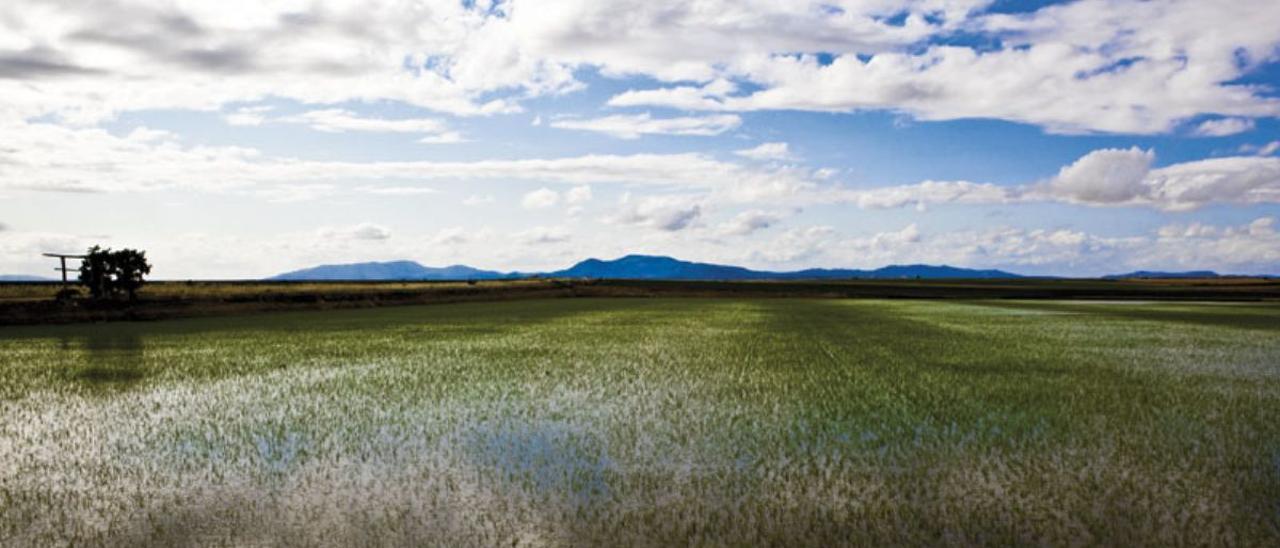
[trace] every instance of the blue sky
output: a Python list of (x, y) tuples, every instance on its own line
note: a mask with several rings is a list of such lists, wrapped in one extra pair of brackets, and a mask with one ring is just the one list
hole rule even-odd
[(50, 269), (40, 251), (77, 251), (93, 244), (147, 249), (160, 278), (247, 278), (323, 263), (410, 259), (433, 265), (461, 263), (502, 270), (557, 269), (582, 259), (644, 252), (773, 269), (939, 263), (1030, 273), (1085, 276), (1139, 269), (1215, 269), (1223, 272), (1280, 274), (1280, 7), (1262, 0), (1219, 5), (1190, 1), (991, 2), (987, 0), (611, 2), (356, 2), (350, 1), (82, 2), (21, 0), (0, 8), (0, 273), (42, 274)]

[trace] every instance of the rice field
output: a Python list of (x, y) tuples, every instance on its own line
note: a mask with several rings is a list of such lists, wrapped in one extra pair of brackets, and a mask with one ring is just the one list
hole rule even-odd
[(154, 322), (0, 328), (0, 545), (541, 546), (578, 545), (1280, 545), (1280, 305), (1262, 304), (674, 299), (563, 299), (276, 314)]

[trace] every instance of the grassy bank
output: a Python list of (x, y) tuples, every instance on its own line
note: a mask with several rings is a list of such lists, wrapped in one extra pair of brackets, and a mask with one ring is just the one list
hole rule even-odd
[(273, 311), (347, 308), (560, 297), (874, 298), (977, 299), (1109, 299), (1225, 301), (1280, 301), (1280, 279), (1221, 278), (1217, 279), (1112, 280), (1060, 280), (1038, 279), (989, 280), (850, 280), (814, 281), (681, 281), (537, 279), (471, 282), (154, 282), (144, 287), (137, 302), (94, 302), (79, 300), (63, 303), (53, 301), (60, 285), (47, 283), (0, 283), (0, 325), (123, 320), (146, 320)]
[(1272, 304), (1119, 303), (1100, 302), (734, 299), (566, 299), (207, 318), (151, 323), (0, 328), (0, 544), (135, 544), (405, 545), (758, 544), (823, 545), (944, 544), (1273, 545), (1280, 543), (1280, 309)]

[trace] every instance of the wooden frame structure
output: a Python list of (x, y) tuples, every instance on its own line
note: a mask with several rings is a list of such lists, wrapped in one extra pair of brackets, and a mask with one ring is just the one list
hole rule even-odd
[(79, 269), (68, 269), (67, 264), (67, 259), (82, 259), (87, 258), (87, 255), (61, 254), (55, 253), (43, 253), (42, 255), (47, 257), (58, 258), (60, 261), (60, 267), (56, 267), (53, 269), (62, 272), (62, 284), (65, 288), (68, 283), (67, 275), (69, 271), (74, 271)]

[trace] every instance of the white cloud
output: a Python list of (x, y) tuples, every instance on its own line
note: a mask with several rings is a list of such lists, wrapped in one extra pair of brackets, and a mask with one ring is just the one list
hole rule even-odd
[(978, 117), (1003, 119), (1039, 125), (1055, 132), (1157, 133), (1170, 131), (1184, 119), (1207, 113), (1236, 117), (1280, 116), (1280, 100), (1262, 95), (1258, 89), (1228, 83), (1275, 57), (1280, 37), (1255, 21), (1280, 21), (1280, 4), (1239, 2), (1226, 6), (1195, 1), (1141, 2), (1086, 0), (1043, 9), (1028, 15), (987, 15), (970, 20), (971, 28), (1000, 38), (1006, 46), (988, 52), (960, 46), (930, 46), (920, 52), (890, 51), (861, 58), (851, 52), (837, 55), (827, 64), (813, 55), (787, 56), (761, 52), (736, 58), (723, 71), (764, 88), (742, 96), (687, 86), (625, 92), (609, 102), (619, 106), (659, 105), (694, 110), (740, 111), (770, 109), (841, 111), (884, 109), (905, 112), (925, 121)]
[(780, 213), (759, 210), (750, 210), (741, 212), (719, 226), (720, 233), (728, 235), (740, 236), (749, 235), (761, 230), (767, 229), (781, 221), (783, 217)]
[[(642, 76), (679, 86), (621, 94), (614, 104), (650, 104), (702, 110), (802, 109), (827, 111), (890, 110), (929, 120), (986, 117), (1036, 124), (1054, 131), (1165, 132), (1184, 120), (1208, 114), (1242, 119), (1280, 115), (1280, 102), (1260, 88), (1231, 83), (1277, 56), (1279, 5), (1274, 2), (1084, 0), (1014, 15), (981, 13), (991, 0), (818, 1), (814, 0), (709, 0), (693, 3), (668, 0), (597, 2), (582, 0), (517, 0), (500, 4), (431, 0), (409, 5), (398, 0), (255, 2), (162, 2), (112, 0), (90, 8), (79, 2), (11, 0), (0, 6), (0, 117), (22, 120), (51, 115), (79, 124), (92, 124), (124, 111), (155, 109), (211, 110), (273, 96), (314, 105), (393, 101), (463, 116), (519, 111), (523, 99), (583, 88), (574, 72), (588, 67), (607, 77)], [(962, 30), (997, 49), (928, 44)], [(253, 113), (227, 116), (252, 124)]]
[(1238, 118), (1223, 118), (1219, 119), (1207, 120), (1197, 126), (1193, 133), (1199, 136), (1212, 137), (1229, 136), (1249, 131), (1255, 128), (1255, 123), (1252, 119)]
[(397, 133), (414, 133), (426, 135), (417, 141), (426, 144), (450, 144), (466, 141), (459, 132), (453, 130), (442, 120), (430, 118), (417, 118), (391, 119), (360, 116), (352, 111), (340, 109), (324, 109), (305, 112), (301, 114), (275, 119), (280, 122), (302, 124), (318, 131), (333, 133), (354, 132)]
[(753, 262), (766, 264), (785, 269), (830, 255), (832, 246), (838, 245), (839, 236), (833, 227), (820, 225), (786, 230), (776, 237), (760, 244), (748, 254), (748, 259)]
[(345, 227), (327, 227), (319, 230), (319, 235), (325, 238), (337, 238), (357, 240), (369, 240), (373, 241), (386, 240), (391, 237), (391, 232), (389, 228), (379, 225), (371, 223), (361, 223), (356, 225)]
[(418, 142), (424, 144), (453, 144), (467, 142), (467, 140), (461, 133), (454, 131), (446, 131), (439, 134), (426, 136), (419, 139)]
[(345, 132), (349, 131), (370, 132), (432, 133), (438, 133), (444, 130), (446, 126), (440, 119), (388, 119), (363, 117), (351, 111), (340, 109), (325, 109), (309, 111), (293, 116), (280, 118), (280, 121), (303, 124), (319, 131), (330, 132)]
[(1128, 150), (1108, 149), (1094, 151), (1062, 170), (1057, 178), (1048, 185), (1049, 198), (1089, 205), (1145, 205), (1171, 211), (1184, 211), (1196, 209), (1211, 203), (1253, 204), (1266, 203), (1280, 203), (1280, 158), (1266, 157), (1226, 157), (1180, 163), (1156, 169), (1149, 168), (1154, 156), (1152, 152), (1133, 148)]
[(581, 185), (572, 188), (565, 192), (565, 202), (572, 206), (579, 206), (586, 203), (592, 199), (592, 191), (590, 185)]
[(1246, 154), (1254, 154), (1260, 156), (1268, 156), (1280, 151), (1280, 140), (1279, 140), (1260, 145), (1247, 144), (1239, 146), (1239, 152)]
[(726, 97), (737, 90), (736, 86), (724, 79), (718, 79), (702, 86), (679, 86), (642, 90), (629, 90), (613, 96), (607, 101), (607, 105), (618, 107), (653, 106), (654, 105), (693, 111), (706, 110), (726, 110), (725, 101)]
[(768, 142), (749, 149), (734, 150), (734, 154), (756, 160), (774, 160), (783, 161), (793, 159), (787, 142)]
[(1181, 211), (1195, 209), (1211, 203), (1257, 204), (1264, 203), (1280, 203), (1280, 157), (1224, 157), (1181, 163), (1154, 170), (1149, 174), (1147, 182), (1150, 188), (1149, 200), (1157, 207), (1168, 210)]
[(617, 224), (642, 226), (662, 231), (671, 232), (681, 231), (694, 226), (701, 216), (703, 207), (693, 196), (652, 196), (634, 200), (628, 195), (624, 199), (617, 212), (612, 217), (607, 217), (605, 221)]
[(389, 196), (411, 196), (437, 194), (439, 191), (433, 188), (418, 186), (369, 186), (356, 187), (355, 191), (376, 195)]
[(473, 236), (472, 232), (463, 227), (450, 227), (439, 230), (435, 235), (428, 237), (430, 243), (434, 246), (456, 246), (465, 244), (471, 241)]
[(1056, 201), (1088, 206), (1138, 206), (1170, 211), (1189, 211), (1211, 204), (1251, 204), (1280, 203), (1280, 157), (1225, 157), (1179, 163), (1152, 169), (1155, 152), (1134, 147), (1129, 149), (1101, 149), (1093, 151), (1064, 167), (1046, 183), (1038, 185), (1004, 186), (963, 181), (927, 181), (915, 184), (863, 189), (820, 189), (801, 194), (799, 201), (808, 200), (815, 203), (852, 203), (864, 209), (896, 208), (911, 205), (921, 208), (936, 204), (1003, 204), (1042, 201)]
[(647, 134), (695, 136), (714, 136), (736, 128), (741, 124), (741, 118), (735, 115), (717, 115), (693, 117), (653, 118), (647, 113), (631, 115), (614, 115), (591, 119), (563, 119), (551, 121), (551, 127), (603, 133), (624, 139), (635, 139)]
[(267, 118), (266, 114), (271, 111), (274, 107), (266, 106), (250, 106), (238, 108), (232, 112), (223, 115), (223, 118), (226, 123), (233, 126), (259, 126), (266, 122)]
[(543, 209), (555, 206), (560, 202), (560, 195), (555, 191), (544, 187), (539, 189), (526, 193), (522, 199), (522, 206), (527, 209)]
[(495, 197), (490, 194), (472, 194), (463, 200), (463, 205), (470, 206), (477, 206), (492, 203), (496, 201)]
[(845, 203), (852, 203), (863, 209), (887, 209), (913, 205), (919, 208), (936, 204), (995, 204), (1019, 201), (1020, 189), (1005, 187), (988, 183), (976, 183), (965, 181), (925, 181), (920, 183), (867, 189), (840, 189), (817, 194), (819, 201)]
[(531, 245), (548, 244), (555, 244), (567, 242), (571, 239), (570, 231), (562, 227), (551, 227), (539, 226), (518, 232), (513, 235), (515, 240), (523, 244)]
[(777, 267), (818, 264), (834, 267), (874, 268), (892, 264), (944, 264), (972, 268), (999, 268), (1030, 274), (1104, 275), (1136, 270), (1176, 270), (1209, 269), (1227, 273), (1268, 273), (1280, 268), (1280, 237), (1272, 217), (1264, 217), (1240, 226), (1188, 225), (1166, 225), (1149, 234), (1121, 237), (1107, 237), (1067, 228), (1035, 229), (1005, 227), (927, 232), (912, 223), (900, 229), (847, 237), (826, 226), (792, 229), (771, 240), (758, 243), (750, 259)]
[(285, 192), (272, 187), (290, 187), (295, 195), (305, 187), (311, 195), (325, 188), (338, 193), (354, 182), (401, 181), (517, 180), (578, 185), (591, 184), (636, 184), (667, 188), (712, 191), (725, 200), (745, 201), (792, 196), (813, 184), (808, 170), (762, 166), (754, 167), (719, 161), (706, 155), (690, 153), (674, 154), (594, 155), (545, 159), (454, 161), (382, 161), (352, 162), (309, 160), (266, 156), (254, 149), (239, 147), (184, 146), (170, 135), (148, 135), (146, 139), (117, 137), (101, 129), (73, 129), (49, 123), (0, 125), (0, 141), (9, 144), (0, 151), (0, 188), (69, 192), (140, 191), (179, 189), (213, 192)]
[(1121, 204), (1135, 201), (1147, 194), (1148, 188), (1144, 181), (1155, 158), (1154, 152), (1133, 147), (1129, 149), (1100, 149), (1089, 153), (1062, 169), (1050, 185), (1050, 191), (1056, 197), (1075, 202), (1098, 204)]
[[(815, 266), (871, 268), (892, 264), (928, 263), (977, 268), (1000, 268), (1026, 273), (1096, 275), (1136, 270), (1210, 269), (1226, 273), (1280, 273), (1280, 234), (1275, 216), (1260, 216), (1240, 224), (1173, 223), (1146, 233), (1120, 237), (1100, 235), (1072, 227), (1048, 228), (997, 227), (930, 229), (925, 221), (864, 233), (845, 233), (830, 226), (797, 226), (730, 241), (709, 237), (719, 229), (693, 223), (680, 230), (659, 230), (657, 220), (599, 225), (587, 232), (556, 225), (519, 230), (494, 230), (483, 225), (455, 226), (416, 233), (396, 232), (394, 238), (363, 241), (352, 236), (361, 225), (295, 232), (246, 235), (155, 232), (131, 237), (90, 236), (9, 230), (0, 237), (0, 272), (43, 274), (52, 266), (38, 254), (44, 251), (78, 252), (95, 243), (145, 249), (156, 266), (156, 279), (199, 277), (226, 278), (266, 275), (319, 264), (408, 258), (428, 264), (465, 264), (499, 270), (554, 270), (586, 257), (608, 257), (630, 252), (665, 254), (686, 259), (790, 270)], [(680, 203), (674, 196), (666, 205), (678, 210)]]
[[(185, 145), (171, 133), (140, 128), (121, 138), (101, 129), (78, 129), (43, 123), (16, 123), (0, 127), (0, 189), (63, 192), (137, 192), (171, 190), (249, 194), (279, 201), (296, 201), (352, 192), (391, 194), (425, 193), (427, 180), (451, 185), (460, 181), (524, 181), (581, 186), (590, 184), (645, 185), (660, 189), (703, 193), (702, 201), (722, 203), (764, 203), (793, 206), (817, 203), (851, 203), (869, 209), (946, 204), (1006, 203), (1050, 200), (1094, 206), (1141, 206), (1173, 211), (1194, 209), (1213, 203), (1241, 204), (1280, 203), (1280, 159), (1270, 155), (1214, 158), (1153, 168), (1154, 152), (1135, 148), (1097, 150), (1064, 167), (1056, 177), (1042, 185), (1007, 186), (961, 181), (926, 181), (909, 185), (852, 189), (808, 168), (726, 162), (701, 154), (584, 155), (574, 157), (463, 161), (387, 161), (341, 162), (267, 156), (252, 148)], [(584, 199), (588, 191), (579, 190), (573, 199)]]

